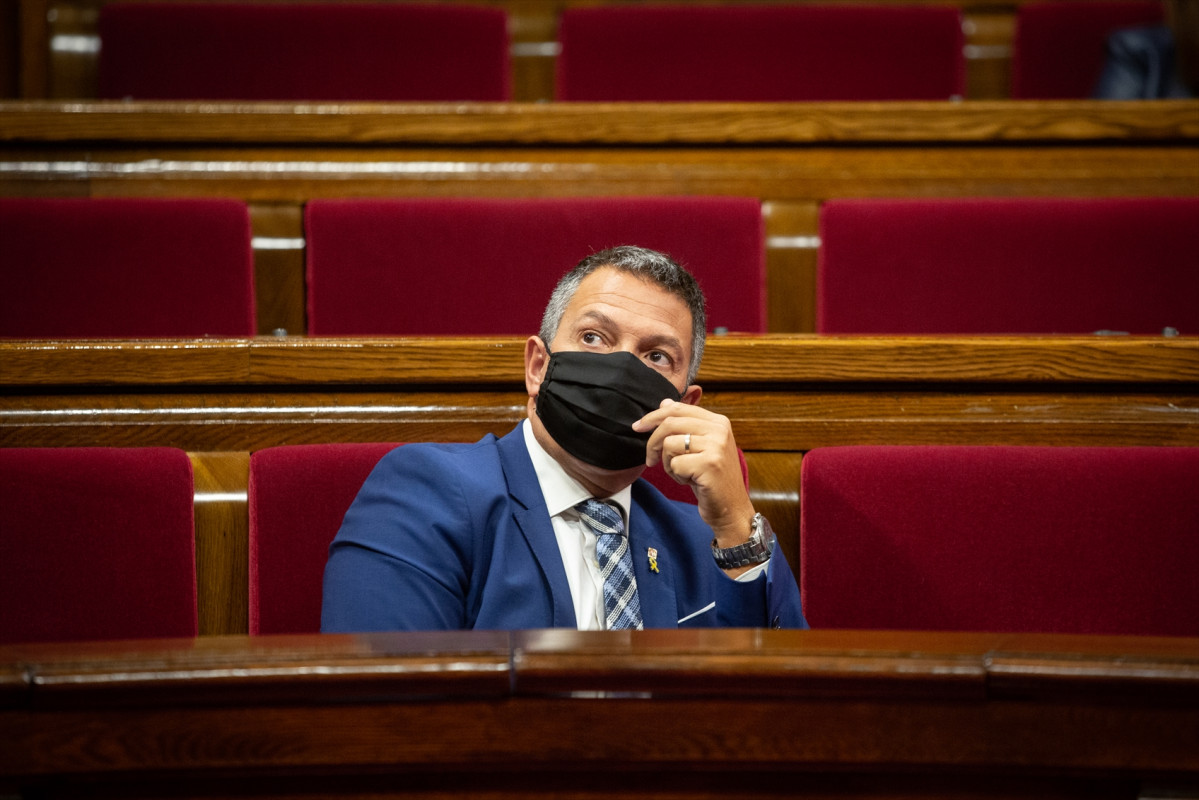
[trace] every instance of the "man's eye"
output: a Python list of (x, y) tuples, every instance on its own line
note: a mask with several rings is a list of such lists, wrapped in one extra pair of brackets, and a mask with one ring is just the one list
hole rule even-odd
[(600, 336), (596, 333), (592, 332), (587, 332), (582, 335), (581, 339), (584, 344), (591, 345), (598, 345), (602, 343)]
[(654, 351), (647, 356), (651, 363), (662, 366), (669, 366), (672, 362), (670, 358), (666, 353), (659, 351)]

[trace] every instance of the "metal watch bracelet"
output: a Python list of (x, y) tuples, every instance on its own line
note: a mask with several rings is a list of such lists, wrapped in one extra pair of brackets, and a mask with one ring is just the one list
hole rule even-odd
[(711, 546), (713, 557), (718, 567), (728, 569), (759, 564), (769, 559), (775, 546), (776, 538), (769, 522), (760, 512), (753, 517), (751, 535), (747, 542), (727, 548), (720, 548), (714, 539)]

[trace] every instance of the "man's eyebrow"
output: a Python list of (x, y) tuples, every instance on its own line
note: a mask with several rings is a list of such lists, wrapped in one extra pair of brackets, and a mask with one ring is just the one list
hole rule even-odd
[(645, 343), (650, 346), (675, 349), (682, 353), (683, 349), (681, 341), (676, 337), (672, 335), (659, 335), (650, 337)]
[[(646, 347), (676, 350), (679, 356), (684, 357), (688, 354), (678, 336), (667, 334), (661, 334), (644, 339), (639, 343)], [(575, 329), (589, 323), (598, 327), (611, 329), (617, 327), (616, 323), (607, 315), (597, 310), (590, 310), (582, 312), (575, 322)]]
[(596, 323), (602, 326), (613, 327), (614, 323), (610, 317), (602, 312), (594, 310), (589, 310), (582, 313), (576, 320), (576, 324), (588, 321)]

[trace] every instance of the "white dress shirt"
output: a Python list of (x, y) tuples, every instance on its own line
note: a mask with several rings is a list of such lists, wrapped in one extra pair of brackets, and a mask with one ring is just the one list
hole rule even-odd
[[(578, 630), (606, 630), (602, 577), (597, 556), (597, 535), (580, 517), (574, 506), (593, 496), (536, 442), (530, 422), (526, 419), (522, 424), (524, 441), (532, 461), (554, 530), (572, 597)], [(632, 488), (626, 487), (612, 496), (598, 499), (609, 502), (619, 509), (628, 532)], [(766, 569), (767, 561), (738, 576), (737, 580), (753, 580)]]

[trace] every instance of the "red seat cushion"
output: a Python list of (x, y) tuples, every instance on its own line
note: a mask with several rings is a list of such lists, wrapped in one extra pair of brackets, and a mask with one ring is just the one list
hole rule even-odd
[(836, 334), (1048, 334), (1083, 334), (1105, 329), (1156, 335), (1169, 326), (1191, 335), (1199, 332), (1199, 198), (968, 198), (920, 200), (836, 200), (826, 203), (821, 211), (816, 330)]
[(704, 197), (636, 198), (313, 200), (306, 208), (308, 255), (308, 332), (313, 335), (522, 335), (537, 333), (548, 296), (561, 276), (588, 254), (616, 245), (635, 244), (667, 252), (691, 270), (707, 294), (709, 327), (752, 332), (765, 331), (765, 291), (763, 226), (759, 201), (753, 198)]
[(801, 466), (801, 581), (804, 611), (813, 627), (899, 629), (1013, 631), (1133, 635), (1199, 636), (1199, 448), (1099, 448), (919, 446), (817, 448), (806, 455)]
[(76, 199), (0, 198), (0, 260), (4, 265), (0, 298), (0, 336), (27, 338), (99, 338), (251, 336), (256, 332), (250, 222), (247, 206), (241, 201), (221, 199)]
[(1031, 3), (1018, 6), (1013, 40), (1011, 98), (1022, 99), (1089, 98), (1104, 66), (1106, 40), (1111, 33), (1121, 28), (1160, 22), (1163, 17), (1163, 4), (1157, 0), (1070, 0), (1054, 2)]
[(706, 6), (695, 4), (678, 6), (571, 8), (563, 10), (560, 27), (561, 52), (557, 64), (557, 99), (569, 101), (737, 101), (944, 100), (964, 94), (963, 37), (959, 10), (951, 7), (819, 6), (800, 5)]
[(256, 3), (177, 3), (115, 3), (100, 6), (99, 31), (102, 45), (98, 65), (99, 94), (102, 98), (244, 100), (505, 101), (511, 94), (506, 13), (502, 10), (469, 6), (368, 3)]
[(197, 628), (192, 469), (185, 452), (167, 448), (74, 448), (0, 449), (0, 643), (196, 636)]
[(323, 574), (329, 548), (345, 514), (371, 470), (385, 453), (400, 445), (394, 443), (332, 444), (281, 446), (258, 451), (251, 455), (249, 486), (249, 630), (250, 634), (311, 633), (320, 631)]

